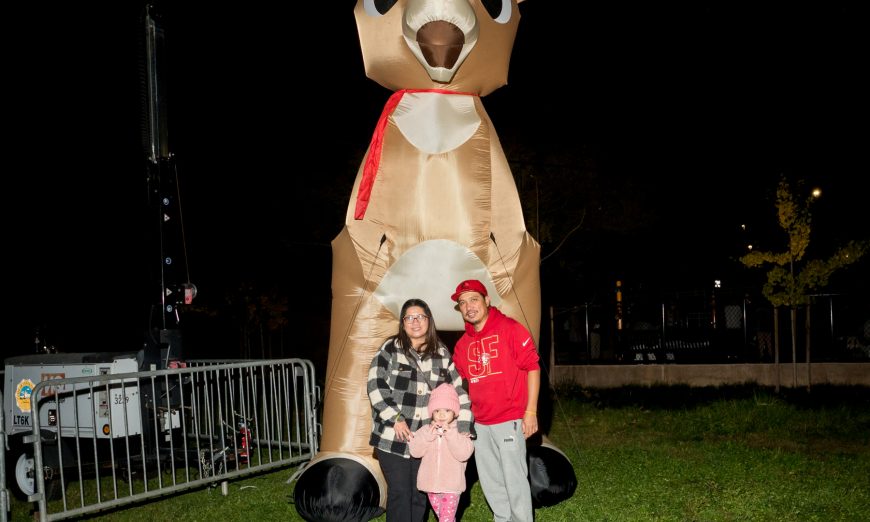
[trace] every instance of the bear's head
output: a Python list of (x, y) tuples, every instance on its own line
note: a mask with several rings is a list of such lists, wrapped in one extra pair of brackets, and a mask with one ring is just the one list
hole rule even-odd
[(355, 14), (366, 73), (368, 77), (390, 90), (409, 89), (443, 89), (471, 93), (483, 96), (507, 83), (508, 66), (519, 19), (518, 0), (358, 0), (355, 10)]

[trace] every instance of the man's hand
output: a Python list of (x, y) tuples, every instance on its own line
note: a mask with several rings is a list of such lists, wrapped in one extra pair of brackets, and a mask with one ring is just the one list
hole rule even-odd
[(526, 411), (523, 418), (522, 422), (522, 426), (524, 437), (527, 439), (538, 431), (538, 420), (535, 412)]

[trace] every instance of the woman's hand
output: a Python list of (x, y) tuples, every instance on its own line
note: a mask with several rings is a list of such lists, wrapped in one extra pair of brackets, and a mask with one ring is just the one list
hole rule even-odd
[(408, 426), (408, 425), (404, 419), (399, 421), (394, 424), (394, 428), (396, 436), (396, 440), (403, 442), (409, 441), (411, 437), (411, 431)]

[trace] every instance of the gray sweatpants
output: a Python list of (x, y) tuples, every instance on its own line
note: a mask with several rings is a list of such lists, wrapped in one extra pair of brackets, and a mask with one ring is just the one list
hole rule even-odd
[(532, 522), (534, 518), (528, 474), (528, 467), (526, 455), (526, 444), (522, 431), (522, 420), (518, 420), (492, 425), (475, 424), (477, 438), (474, 443), (474, 457), (482, 490), (493, 513), (495, 522)]

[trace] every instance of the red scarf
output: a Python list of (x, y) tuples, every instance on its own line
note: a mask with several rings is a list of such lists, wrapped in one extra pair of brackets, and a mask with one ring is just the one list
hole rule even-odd
[(369, 153), (364, 164), (363, 175), (358, 192), (354, 217), (357, 221), (363, 219), (368, 205), (372, 189), (379, 166), (383, 145), (384, 135), (388, 119), (399, 103), (405, 93), (430, 92), (445, 94), (474, 95), (471, 93), (452, 91), (441, 89), (402, 89), (393, 93), (388, 99), (377, 123), (369, 148)]

